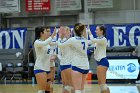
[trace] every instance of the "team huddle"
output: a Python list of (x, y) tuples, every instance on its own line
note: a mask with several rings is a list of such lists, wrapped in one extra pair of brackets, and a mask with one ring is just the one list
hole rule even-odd
[[(88, 26), (87, 32), (86, 30), (86, 26), (80, 23), (78, 23), (74, 25), (74, 32), (70, 31), (70, 28), (65, 26), (61, 26), (57, 32), (56, 27), (51, 35), (50, 34), (50, 28), (48, 27), (37, 27), (35, 30), (35, 37), (36, 39), (34, 43), (34, 47), (36, 54), (36, 60), (34, 68), (34, 73), (37, 81), (38, 87), (38, 93), (53, 93), (53, 87), (55, 68), (55, 64), (54, 62), (57, 57), (60, 61), (60, 67), (62, 80), (63, 88), (63, 93), (87, 93), (84, 89), (85, 82), (86, 80), (86, 76), (89, 71), (89, 63), (87, 55), (87, 51), (88, 45), (93, 44), (94, 44), (95, 48), (94, 49), (94, 57), (96, 61), (97, 65), (97, 69), (98, 85), (99, 83), (101, 93), (110, 93), (110, 91), (107, 85), (106, 84), (106, 73), (109, 66), (108, 59), (107, 61), (106, 54), (107, 40), (105, 37), (106, 30), (104, 26), (97, 26), (96, 28), (96, 32), (97, 38), (94, 38)], [(57, 40), (56, 38), (57, 34), (59, 38)], [(88, 39), (87, 34), (89, 35), (90, 39)], [(58, 50), (56, 54), (56, 49)]]

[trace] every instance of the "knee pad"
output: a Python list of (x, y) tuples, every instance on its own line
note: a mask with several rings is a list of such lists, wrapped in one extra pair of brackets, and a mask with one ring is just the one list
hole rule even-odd
[(69, 86), (64, 86), (64, 89), (68, 91), (69, 93), (71, 91), (71, 87)]
[(100, 86), (101, 92), (107, 90), (108, 88), (107, 84), (100, 84)]

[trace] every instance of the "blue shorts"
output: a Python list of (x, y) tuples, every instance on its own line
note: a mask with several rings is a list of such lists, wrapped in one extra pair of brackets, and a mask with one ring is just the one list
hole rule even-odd
[(71, 65), (60, 65), (60, 70), (62, 71), (66, 69), (71, 68)]
[(48, 74), (50, 73), (50, 71), (38, 70), (34, 70), (34, 74), (45, 72)]
[(75, 66), (72, 66), (72, 70), (77, 71), (83, 74), (86, 74), (90, 71), (88, 70), (82, 69)]
[(103, 58), (99, 61), (96, 61), (97, 65), (99, 66), (99, 65), (107, 67), (109, 67), (109, 63), (107, 58)]

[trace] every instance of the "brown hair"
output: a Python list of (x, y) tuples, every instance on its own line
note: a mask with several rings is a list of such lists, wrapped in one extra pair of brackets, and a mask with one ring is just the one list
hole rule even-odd
[(101, 25), (100, 27), (99, 25), (99, 28), (102, 32), (103, 30), (103, 35), (106, 36), (106, 30), (105, 26)]
[(46, 28), (46, 30), (51, 28), (48, 26), (44, 27)]
[(82, 23), (77, 23), (76, 25), (75, 23), (74, 30), (76, 35), (80, 37), (81, 37), (85, 28), (85, 25), (81, 24)]
[(45, 32), (43, 31), (47, 28), (41, 26), (40, 27), (36, 27), (35, 30), (35, 39), (39, 39), (42, 31), (43, 34)]

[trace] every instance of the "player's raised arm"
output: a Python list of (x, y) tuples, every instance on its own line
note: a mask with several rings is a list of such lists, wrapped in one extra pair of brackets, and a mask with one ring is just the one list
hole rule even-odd
[[(49, 44), (52, 40), (53, 35), (54, 37), (55, 31), (54, 33), (51, 38), (50, 36), (49, 38), (50, 34), (50, 29), (46, 29), (45, 27), (36, 27), (35, 30), (35, 37), (36, 39), (34, 43), (34, 46), (39, 47), (45, 46)], [(47, 38), (46, 39), (46, 37), (47, 37)]]

